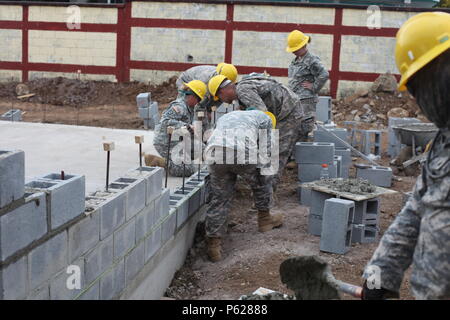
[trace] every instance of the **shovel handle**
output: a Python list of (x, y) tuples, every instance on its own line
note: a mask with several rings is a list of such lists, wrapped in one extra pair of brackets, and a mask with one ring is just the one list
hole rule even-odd
[(342, 292), (346, 293), (354, 297), (358, 298), (362, 298), (362, 294), (363, 288), (359, 286), (354, 285), (337, 280), (336, 282), (338, 287), (338, 290)]

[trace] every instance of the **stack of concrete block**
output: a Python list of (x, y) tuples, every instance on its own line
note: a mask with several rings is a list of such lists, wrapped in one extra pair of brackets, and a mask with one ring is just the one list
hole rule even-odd
[[(323, 142), (334, 143), (335, 147), (338, 148), (347, 148), (348, 146), (344, 143), (339, 140), (342, 140), (348, 143), (348, 134), (347, 129), (343, 128), (329, 128), (326, 130), (319, 128), (318, 130), (314, 130), (314, 142)], [(338, 137), (339, 138), (337, 138), (330, 134), (331, 133)]]
[(20, 109), (10, 109), (10, 110), (0, 116), (0, 120), (17, 121), (21, 121), (22, 119), (22, 113)]
[(379, 198), (370, 199), (361, 201), (355, 201), (355, 211), (353, 228), (352, 235), (352, 242), (361, 243), (368, 243), (375, 242), (378, 235), (379, 218), (380, 208), (380, 203)]
[(154, 129), (158, 123), (160, 119), (158, 107), (158, 103), (151, 101), (151, 93), (140, 93), (136, 98), (139, 114), (139, 115), (144, 121), (144, 129)]
[(332, 119), (332, 108), (331, 97), (329, 96), (319, 96), (318, 98), (318, 102), (316, 106), (316, 120), (321, 121), (325, 123), (329, 123)]
[(378, 186), (383, 187), (391, 187), (393, 174), (392, 169), (389, 167), (378, 166), (368, 165), (355, 165), (357, 170), (356, 175), (357, 178), (361, 178), (367, 180), (371, 183)]
[(352, 146), (359, 150), (361, 152), (366, 155), (372, 154), (377, 156), (381, 156), (381, 130), (368, 130), (354, 129), (353, 139), (352, 142)]
[(326, 200), (325, 201), (322, 224), (320, 244), (320, 250), (322, 251), (339, 254), (346, 254), (350, 249), (351, 243), (355, 205), (353, 201), (342, 199), (331, 198)]
[(337, 163), (334, 158), (335, 156), (335, 149), (333, 143), (321, 142), (297, 142), (295, 150), (295, 157), (298, 167), (299, 181), (303, 183), (314, 181), (320, 179), (320, 175), (322, 168), (322, 164), (327, 164), (330, 178), (337, 178)]
[(341, 156), (341, 169), (340, 174), (338, 177), (347, 179), (348, 177), (349, 179), (349, 170), (352, 163), (351, 152), (350, 148), (335, 148), (335, 155), (337, 156)]
[(320, 236), (322, 231), (322, 224), (324, 208), (325, 202), (327, 199), (334, 198), (334, 196), (330, 194), (313, 190), (311, 190), (309, 201), (310, 207), (308, 221), (308, 232), (313, 235)]
[(392, 127), (397, 125), (409, 123), (420, 123), (421, 121), (415, 118), (407, 118), (389, 117), (388, 122), (388, 142), (389, 140), (388, 149), (388, 153), (391, 158), (392, 158), (396, 157), (399, 153), (401, 149), (401, 148), (406, 146), (401, 144)]

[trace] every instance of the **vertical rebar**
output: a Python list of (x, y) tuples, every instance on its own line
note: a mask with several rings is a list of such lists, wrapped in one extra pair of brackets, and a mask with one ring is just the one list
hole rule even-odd
[(107, 160), (106, 181), (106, 191), (108, 191), (109, 180), (109, 176), (110, 160), (110, 151), (107, 151)]

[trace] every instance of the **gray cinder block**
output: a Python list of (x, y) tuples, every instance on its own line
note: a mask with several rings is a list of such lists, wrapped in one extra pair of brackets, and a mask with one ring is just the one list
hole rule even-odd
[(320, 250), (322, 251), (340, 254), (344, 254), (350, 250), (351, 244), (351, 239), (352, 225), (354, 213), (354, 202), (348, 200), (332, 198), (325, 201), (322, 223), (321, 237), (320, 242)]
[(393, 173), (391, 167), (373, 166), (365, 165), (361, 167), (357, 165), (357, 178), (361, 178), (367, 180), (371, 183), (378, 186), (383, 187), (391, 187), (392, 183), (392, 179)]
[(24, 184), (25, 178), (24, 163), (25, 155), (23, 151), (17, 151), (19, 150), (12, 151), (0, 150), (0, 208), (4, 207), (14, 201), (23, 197), (24, 193)]
[(112, 195), (99, 207), (100, 221), (100, 239), (102, 240), (110, 235), (121, 225), (125, 222), (126, 202), (126, 194), (123, 192), (119, 192)]
[(154, 201), (153, 201), (140, 212), (138, 214), (136, 217), (136, 243), (141, 239), (145, 237), (150, 231), (153, 226), (154, 222), (155, 210)]
[[(73, 287), (74, 283), (70, 281), (75, 275), (74, 271), (68, 268), (70, 266), (67, 266), (60, 272), (55, 275), (50, 281), (50, 300), (71, 300), (81, 293), (85, 287), (84, 270), (84, 259), (80, 258), (70, 265), (78, 267), (81, 276), (80, 281), (80, 289), (75, 288)], [(71, 287), (68, 287), (68, 281), (71, 286)]]
[(308, 233), (314, 235), (319, 236), (321, 235), (322, 225), (322, 217), (317, 215), (309, 214), (308, 221)]
[(86, 284), (90, 284), (92, 282), (103, 272), (110, 266), (112, 265), (113, 259), (113, 236), (111, 235), (106, 239), (99, 243), (99, 245), (86, 255), (85, 260), (85, 276)]
[(145, 243), (141, 242), (138, 246), (133, 249), (126, 257), (125, 255), (125, 273), (126, 285), (135, 277), (142, 268), (144, 265), (144, 247)]
[(162, 230), (161, 226), (160, 226), (153, 230), (153, 232), (146, 238), (145, 243), (145, 263), (147, 263), (160, 248), (162, 244), (162, 234), (161, 230)]
[(61, 180), (61, 174), (51, 173), (28, 183), (25, 185), (26, 191), (41, 191), (46, 193), (48, 199), (51, 224), (51, 228), (55, 229), (82, 214), (85, 212), (85, 176), (65, 174), (65, 180)]
[(27, 255), (14, 262), (5, 267), (0, 267), (0, 300), (14, 300), (23, 299), (27, 295), (28, 285), (27, 281), (28, 277), (28, 264)]
[(46, 199), (44, 193), (39, 192), (27, 196), (23, 205), (7, 213), (0, 216), (0, 261), (6, 260), (10, 256), (45, 235), (47, 231), (47, 218)]
[(31, 251), (28, 256), (29, 268), (30, 289), (33, 289), (40, 285), (45, 281), (49, 280), (53, 275), (68, 265), (67, 235), (67, 231), (63, 231), (42, 244)]
[(333, 133), (335, 135), (342, 140), (343, 140), (348, 143), (348, 134), (347, 129), (343, 128), (330, 128), (327, 133), (324, 129), (319, 129), (314, 131), (314, 142), (323, 142), (334, 143), (335, 148), (346, 148), (347, 146), (338, 139), (330, 134), (329, 132)]
[(355, 201), (355, 213), (354, 222), (358, 224), (365, 224), (367, 220), (378, 220), (379, 214), (380, 205), (379, 198), (373, 198), (375, 199), (371, 199), (360, 201)]
[[(147, 178), (147, 204), (152, 201), (156, 199), (157, 197), (161, 195), (163, 188), (163, 182), (165, 170), (162, 168), (154, 168), (151, 175)], [(151, 167), (146, 167), (149, 168)]]
[(110, 300), (117, 296), (125, 287), (125, 264), (123, 258), (119, 263), (114, 266), (113, 270), (112, 270), (100, 279), (100, 300)]
[(176, 214), (172, 212), (166, 219), (163, 223), (162, 226), (162, 245), (166, 242), (174, 235), (176, 227)]
[(22, 119), (22, 113), (20, 109), (10, 109), (10, 110), (0, 116), (0, 120), (15, 121), (21, 121)]
[(170, 208), (175, 210), (177, 218), (176, 217), (177, 223), (176, 222), (177, 228), (178, 228), (186, 222), (189, 216), (189, 198), (180, 194), (175, 194), (170, 196)]
[(342, 160), (342, 156), (336, 156), (334, 157), (336, 164), (336, 177), (338, 178), (342, 178), (343, 165)]
[(299, 187), (300, 195), (300, 204), (301, 204), (305, 206), (310, 206), (311, 200), (311, 195), (312, 189), (310, 188), (303, 187)]
[(27, 296), (27, 300), (50, 300), (50, 284), (47, 282), (41, 286), (35, 289), (30, 292), (28, 298)]
[(136, 99), (137, 107), (140, 108), (147, 108), (150, 106), (151, 98), (151, 93), (149, 92), (147, 93), (141, 93), (137, 95)]
[[(320, 175), (322, 170), (322, 165), (320, 164), (298, 164), (298, 173), (299, 181), (303, 183), (315, 181), (320, 179)], [(329, 178), (337, 178), (337, 166), (338, 165), (334, 164), (332, 165), (328, 165), (328, 170)]]
[(334, 198), (334, 196), (330, 194), (313, 190), (311, 190), (311, 201), (310, 214), (322, 217), (323, 212), (324, 208), (324, 204), (327, 199)]
[(353, 227), (352, 232), (352, 243), (372, 243), (376, 241), (378, 236), (378, 229), (376, 225), (371, 225), (353, 224), (352, 227)]
[(324, 164), (324, 163), (332, 165), (335, 152), (335, 148), (333, 143), (325, 142), (297, 142), (295, 146), (295, 158), (297, 163), (302, 164)]
[(316, 119), (325, 123), (326, 123), (330, 122), (332, 118), (332, 108), (331, 97), (329, 96), (319, 96), (318, 98), (318, 102), (316, 106)]
[(135, 239), (136, 235), (135, 234), (136, 230), (135, 225), (135, 220), (133, 219), (127, 223), (123, 226), (114, 232), (114, 259), (120, 258), (126, 254), (128, 250), (130, 250), (135, 244)]
[(155, 201), (155, 223), (161, 219), (163, 219), (168, 215), (169, 211), (170, 193), (170, 189), (166, 188), (162, 193)]
[(69, 259), (71, 262), (94, 247), (99, 242), (100, 228), (100, 222), (99, 215), (98, 211), (97, 211), (84, 218), (68, 229), (69, 243)]
[(149, 119), (153, 118), (151, 116), (151, 111), (150, 107), (144, 107), (142, 108), (138, 108), (139, 116), (144, 119)]
[(347, 164), (348, 165), (352, 163), (351, 152), (350, 148), (335, 148), (335, 155), (340, 157), (341, 155), (343, 164)]
[[(146, 197), (146, 181), (141, 178), (137, 178), (121, 177), (113, 182), (111, 185), (111, 189), (115, 189), (118, 191), (123, 190), (126, 194), (126, 219), (127, 221), (136, 215), (140, 211), (145, 207)], [(124, 187), (121, 185), (127, 185)]]
[(100, 284), (98, 280), (97, 282), (84, 292), (77, 300), (99, 300), (100, 290)]

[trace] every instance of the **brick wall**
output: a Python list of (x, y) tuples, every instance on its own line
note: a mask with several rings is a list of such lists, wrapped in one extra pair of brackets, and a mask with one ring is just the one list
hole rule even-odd
[(86, 5), (81, 6), (81, 30), (69, 30), (65, 23), (71, 14), (65, 6), (23, 5), (10, 5), (0, 2), (0, 39), (9, 48), (0, 52), (0, 81), (19, 80), (26, 81), (30, 78), (63, 76), (73, 77), (81, 69), (83, 79), (118, 81), (135, 80), (145, 82), (160, 83), (192, 66), (203, 64), (216, 64), (223, 61), (235, 64), (241, 74), (266, 71), (281, 81), (287, 84), (287, 67), (293, 56), (284, 50), (288, 33), (294, 29), (299, 29), (312, 36), (311, 51), (319, 56), (330, 73), (330, 79), (323, 91), (333, 96), (344, 95), (360, 87), (367, 87), (378, 75), (389, 71), (397, 74), (393, 56), (395, 34), (403, 22), (413, 15), (428, 9), (396, 8), (381, 8), (381, 29), (370, 29), (366, 26), (369, 14), (366, 8), (337, 5), (323, 5), (299, 3), (254, 3), (219, 1), (203, 1), (199, 3), (187, 1), (127, 1), (123, 4), (110, 6)]
[[(186, 192), (163, 188), (164, 170), (160, 168), (144, 167), (131, 170), (112, 182), (108, 191), (99, 191), (85, 197), (85, 176), (66, 174), (64, 180), (57, 174), (51, 173), (24, 184), (24, 153), (20, 151), (5, 151), (0, 152), (0, 300), (5, 299), (111, 299), (131, 296), (147, 278), (157, 277), (164, 280), (166, 286), (150, 292), (144, 298), (160, 298), (169, 284), (177, 268), (181, 266), (192, 242), (196, 224), (187, 222), (198, 218), (207, 195), (207, 173), (201, 173), (199, 181), (197, 174), (186, 180)], [(178, 265), (164, 266), (164, 256), (174, 254), (170, 250), (174, 242), (183, 243), (184, 251), (178, 254)], [(72, 268), (79, 270), (80, 288), (69, 287), (74, 272)], [(186, 228), (191, 235), (190, 240), (177, 236), (186, 233)], [(154, 275), (156, 269), (165, 271)]]

